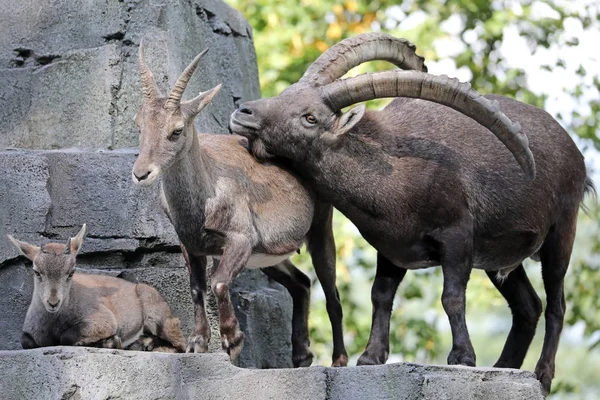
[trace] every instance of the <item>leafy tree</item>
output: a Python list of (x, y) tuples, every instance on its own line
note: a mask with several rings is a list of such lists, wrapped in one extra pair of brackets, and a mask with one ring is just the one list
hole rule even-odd
[[(600, 64), (596, 51), (590, 50), (589, 42), (600, 38), (600, 3), (596, 0), (406, 0), (401, 2), (386, 0), (337, 2), (329, 0), (225, 0), (243, 13), (253, 27), (263, 95), (267, 97), (276, 95), (300, 78), (308, 66), (325, 50), (342, 39), (367, 31), (382, 31), (411, 40), (426, 59), (431, 72), (453, 74), (467, 80), (480, 92), (503, 94), (548, 109), (577, 140), (581, 147), (600, 149), (598, 130), (600, 115)], [(600, 392), (600, 386), (588, 386), (600, 372), (600, 366), (588, 367), (590, 358), (600, 358), (600, 238), (600, 208), (591, 202), (589, 215), (582, 215), (572, 263), (566, 281), (567, 325), (582, 327), (591, 353), (564, 340), (559, 350), (554, 390), (564, 397), (581, 395), (596, 398)], [(392, 319), (391, 338), (391, 360), (400, 360), (444, 363), (450, 347), (450, 335), (440, 301), (442, 279), (439, 269), (409, 272), (400, 287)], [(346, 344), (351, 355), (356, 358), (367, 344), (371, 314), (369, 295), (374, 272), (375, 253), (346, 219), (336, 213), (335, 226), (338, 255), (338, 283), (345, 313)], [(469, 325), (473, 334), (479, 364), (492, 365), (500, 351), (509, 329), (510, 313), (505, 302), (482, 272), (474, 270), (467, 294)], [(319, 289), (315, 288), (310, 322), (312, 345), (320, 363), (327, 365), (331, 352), (331, 336), (323, 299)], [(539, 332), (526, 360), (525, 368), (532, 370), (540, 353), (543, 333)], [(541, 297), (544, 293), (538, 265), (532, 262), (526, 265), (529, 276)], [(374, 62), (357, 67), (351, 74), (390, 68), (385, 62)], [(309, 260), (302, 254), (295, 259), (308, 272), (312, 271)], [(524, 47), (519, 54), (526, 59), (511, 59), (520, 37)], [(545, 60), (537, 67), (531, 65), (534, 57)], [(570, 360), (579, 352), (582, 358), (575, 365)], [(380, 106), (382, 102), (372, 102), (371, 106)], [(543, 318), (539, 328), (543, 332)]]

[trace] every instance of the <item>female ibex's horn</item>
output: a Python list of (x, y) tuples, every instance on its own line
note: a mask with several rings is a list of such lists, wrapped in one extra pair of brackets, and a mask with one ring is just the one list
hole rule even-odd
[(427, 72), (427, 68), (424, 64), (424, 58), (415, 54), (416, 46), (407, 40), (399, 38), (383, 33), (366, 33), (343, 40), (326, 51), (309, 67), (299, 82), (306, 83), (313, 86), (322, 86), (330, 83), (341, 77), (351, 69), (363, 63), (376, 60), (388, 61), (405, 70), (415, 70)]
[(182, 73), (178, 79), (167, 100), (165, 104), (165, 109), (174, 109), (178, 108), (181, 101), (182, 96), (185, 89), (189, 80), (193, 74), (200, 60), (208, 51), (208, 49), (206, 49), (194, 58), (194, 59)]
[(448, 106), (473, 119), (494, 133), (513, 154), (528, 178), (532, 180), (535, 176), (535, 165), (533, 156), (528, 146), (528, 137), (520, 132), (520, 125), (511, 121), (500, 109), (498, 102), (489, 100), (471, 88), (470, 84), (462, 83), (455, 79), (444, 76), (438, 76), (416, 71), (406, 71), (394, 70), (365, 74), (351, 78), (337, 81), (322, 88), (323, 99), (335, 110), (340, 110), (345, 107), (356, 103), (377, 98), (394, 97), (405, 97), (416, 98), (430, 101)]
[(159, 97), (160, 93), (157, 87), (153, 77), (152, 73), (145, 63), (144, 54), (143, 39), (141, 39), (139, 47), (139, 64), (141, 75), (142, 89), (145, 100), (153, 100)]

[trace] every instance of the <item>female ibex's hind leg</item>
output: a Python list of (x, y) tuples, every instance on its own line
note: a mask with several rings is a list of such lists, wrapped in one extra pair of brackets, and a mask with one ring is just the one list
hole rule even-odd
[(542, 311), (542, 306), (541, 301), (532, 286), (527, 276), (522, 263), (505, 278), (498, 277), (498, 271), (485, 271), (495, 286), (507, 301), (513, 315), (512, 326), (501, 355), (494, 366), (501, 368), (520, 368), (526, 355), (528, 349), (535, 335), (537, 323)]
[(565, 310), (564, 279), (568, 266), (575, 236), (577, 215), (575, 211), (572, 215), (568, 215), (551, 228), (540, 250), (540, 254), (542, 266), (542, 274), (546, 295), (546, 304), (545, 317), (546, 325), (544, 341), (541, 356), (535, 368), (535, 372), (545, 394), (549, 393), (555, 370), (555, 361), (560, 335), (563, 327)]
[(206, 310), (206, 301), (207, 279), (206, 275), (207, 261), (206, 256), (189, 255), (184, 247), (181, 246), (183, 253), (190, 275), (190, 288), (194, 307), (195, 323), (194, 330), (188, 339), (186, 352), (203, 353), (208, 351), (208, 345), (211, 337), (211, 333)]
[(307, 367), (311, 365), (313, 359), (313, 355), (309, 348), (310, 344), (308, 326), (308, 318), (310, 298), (310, 279), (288, 260), (287, 260), (275, 266), (261, 269), (265, 274), (285, 287), (291, 295), (293, 303), (292, 332), (292, 359), (294, 367)]
[(143, 328), (144, 334), (154, 336), (167, 342), (180, 352), (185, 351), (185, 339), (180, 328), (179, 319), (173, 316), (169, 306), (154, 287), (143, 284), (137, 284), (136, 289), (139, 298), (142, 304), (143, 316)]
[(357, 365), (376, 365), (385, 363), (389, 354), (389, 343), (390, 321), (394, 298), (398, 287), (400, 283), (406, 274), (406, 270), (398, 267), (394, 265), (378, 252), (377, 259), (377, 267), (376, 274), (371, 293), (372, 309), (372, 323), (370, 335), (366, 348), (358, 360)]

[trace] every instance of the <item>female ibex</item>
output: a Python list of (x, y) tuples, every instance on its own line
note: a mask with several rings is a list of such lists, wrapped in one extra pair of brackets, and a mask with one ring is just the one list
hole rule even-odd
[[(414, 55), (414, 47), (406, 43), (406, 51), (393, 53), (391, 45), (398, 40), (385, 34), (366, 34), (343, 41), (326, 52), (309, 68), (301, 80), (276, 97), (244, 103), (231, 117), (232, 131), (248, 138), (252, 152), (261, 159), (276, 156), (288, 159), (298, 172), (308, 180), (322, 200), (329, 202), (354, 222), (366, 240), (378, 250), (378, 267), (372, 297), (374, 309), (372, 335), (358, 364), (385, 363), (389, 346), (389, 320), (394, 293), (407, 270), (442, 265), (444, 280), (442, 303), (451, 324), (453, 344), (448, 360), (449, 364), (475, 365), (475, 356), (465, 322), (465, 291), (472, 267), (484, 269), (508, 302), (513, 314), (513, 326), (496, 366), (520, 368), (531, 340), (541, 311), (541, 303), (526, 276), (521, 262), (526, 258), (539, 254), (547, 297), (545, 341), (535, 372), (545, 391), (549, 391), (554, 372), (554, 361), (564, 317), (563, 283), (574, 239), (578, 209), (585, 191), (592, 190), (581, 154), (567, 133), (549, 114), (539, 109), (502, 96), (481, 96), (467, 85), (446, 77), (433, 76), (422, 72), (422, 60)], [(376, 58), (416, 66), (416, 71), (386, 71), (339, 80), (350, 68)], [(341, 114), (342, 108), (364, 101), (383, 97), (411, 97), (417, 100), (396, 99), (380, 112), (368, 111), (361, 105)], [(524, 175), (510, 157), (511, 151), (523, 169)], [(509, 117), (521, 122), (524, 133), (519, 133), (520, 125), (510, 121)], [(533, 153), (537, 161), (537, 177), (534, 181), (535, 167)], [(488, 129), (501, 140), (504, 146), (492, 137)]]
[(343, 366), (348, 363), (342, 333), (342, 311), (335, 283), (335, 247), (331, 225), (332, 209), (330, 205), (320, 202), (298, 177), (274, 164), (260, 164), (239, 144), (244, 138), (231, 135), (198, 134), (194, 125), (194, 119), (220, 89), (220, 85), (188, 101), (181, 100), (184, 91), (204, 52), (197, 56), (183, 72), (168, 97), (161, 96), (151, 72), (145, 64), (142, 45), (140, 45), (139, 60), (143, 90), (143, 103), (135, 116), (140, 132), (140, 151), (132, 172), (133, 182), (147, 186), (161, 178), (161, 202), (178, 235), (190, 271), (191, 291), (195, 309), (196, 324), (188, 343), (188, 352), (207, 352), (210, 332), (205, 309), (206, 275), (206, 256), (214, 256), (220, 260), (212, 275), (212, 289), (217, 299), (223, 348), (234, 358), (240, 353), (244, 337), (232, 308), (229, 292), (232, 279), (245, 267), (260, 268), (269, 276), (286, 287), (293, 299), (292, 346), (294, 366), (308, 366), (312, 363), (307, 326), (310, 284), (309, 279), (287, 259), (306, 242), (318, 277), (324, 290), (334, 338), (333, 366)]
[(145, 284), (136, 284), (115, 277), (100, 275), (91, 275), (75, 272), (76, 256), (82, 244), (86, 228), (85, 223), (79, 233), (65, 244), (49, 243), (41, 247), (35, 246), (8, 236), (23, 255), (33, 262), (34, 277), (34, 291), (32, 301), (28, 310), (23, 328), (21, 343), (24, 349), (60, 345), (94, 346), (110, 348), (126, 348), (130, 346), (151, 350), (155, 339), (163, 350), (185, 351), (185, 339), (179, 327), (179, 320), (173, 316), (168, 305), (155, 289)]

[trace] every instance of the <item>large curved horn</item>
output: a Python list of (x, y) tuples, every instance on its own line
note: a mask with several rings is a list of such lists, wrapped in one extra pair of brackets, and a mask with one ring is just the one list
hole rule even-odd
[(153, 100), (160, 96), (160, 93), (153, 78), (153, 74), (147, 66), (145, 62), (143, 42), (143, 39), (141, 39), (139, 47), (139, 66), (141, 74), (142, 89), (145, 100)]
[(174, 109), (178, 108), (184, 91), (200, 60), (208, 51), (208, 49), (206, 49), (195, 57), (193, 61), (187, 66), (178, 79), (167, 100), (165, 104), (165, 109)]
[(424, 64), (424, 58), (415, 54), (416, 46), (407, 40), (399, 38), (383, 33), (366, 33), (343, 40), (326, 51), (309, 67), (299, 82), (306, 83), (313, 86), (322, 86), (335, 81), (356, 66), (369, 61), (382, 60), (390, 62), (402, 69), (427, 72), (427, 68)]
[(337, 81), (324, 87), (322, 91), (323, 99), (332, 106), (333, 110), (340, 110), (344, 107), (360, 102), (377, 98), (394, 97), (404, 97), (417, 98), (434, 102), (450, 107), (473, 119), (494, 133), (513, 154), (530, 181), (535, 178), (535, 165), (533, 156), (528, 146), (528, 137), (520, 132), (520, 125), (511, 121), (500, 109), (498, 102), (489, 100), (471, 88), (470, 83), (462, 83), (455, 79), (444, 76), (438, 76), (416, 71), (406, 71), (394, 70), (375, 73), (364, 74), (356, 77)]

